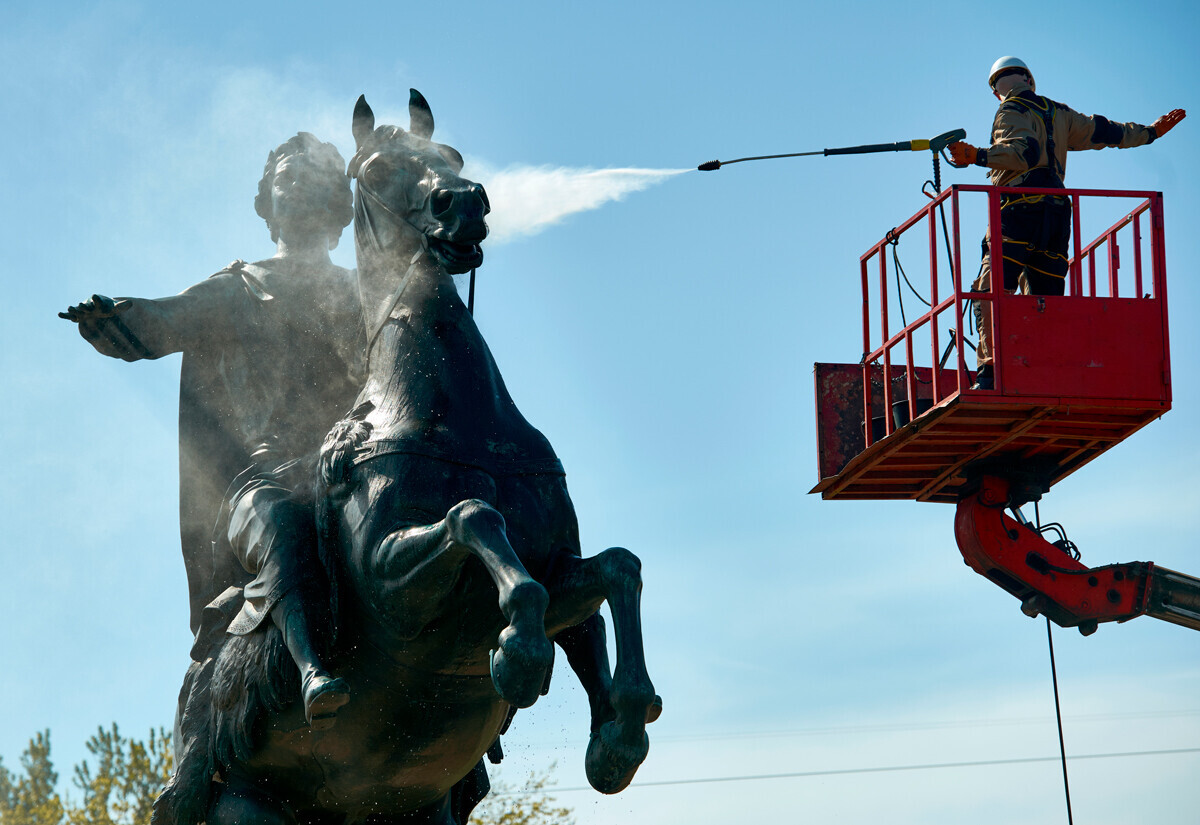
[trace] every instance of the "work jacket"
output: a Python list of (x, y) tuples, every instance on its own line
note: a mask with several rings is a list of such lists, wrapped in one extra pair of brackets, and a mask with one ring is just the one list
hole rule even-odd
[[(994, 186), (1059, 186), (1063, 181), (1068, 151), (1109, 148), (1131, 148), (1153, 142), (1157, 135), (1149, 127), (1135, 123), (1116, 123), (1100, 115), (1085, 116), (1065, 105), (1036, 94), (1028, 84), (1018, 81), (1001, 102), (993, 123), (991, 145), (977, 162), (989, 168), (989, 179)], [(1044, 173), (1030, 175), (1037, 169), (1044, 169), (1053, 174), (1053, 180)], [(1052, 133), (1047, 137), (1047, 121), (1052, 122)], [(1049, 145), (1053, 146), (1053, 163), (1050, 158)]]

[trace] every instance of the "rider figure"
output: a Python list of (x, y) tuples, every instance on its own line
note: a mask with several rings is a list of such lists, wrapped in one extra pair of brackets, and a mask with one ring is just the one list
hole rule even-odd
[[(331, 425), (352, 405), (362, 379), (364, 331), (354, 274), (331, 263), (329, 255), (352, 216), (351, 192), (344, 161), (335, 148), (302, 131), (270, 153), (255, 203), (278, 247), (275, 256), (252, 265), (239, 261), (178, 295), (157, 300), (95, 296), (62, 315), (78, 323), (80, 334), (102, 354), (134, 362), (183, 351), (180, 422), (181, 504), (185, 554), (192, 600), (192, 628), (198, 631), (200, 610), (241, 574), (221, 568), (220, 554), (211, 552), (226, 539), (251, 580), (243, 587), (244, 602), (226, 630), (236, 635), (250, 634), (269, 614), (300, 671), (306, 717), (313, 727), (327, 727), (350, 696), (344, 680), (330, 676), (319, 656), (318, 634), (331, 624), (327, 583), (318, 559), (310, 488), (314, 457)], [(203, 541), (189, 542), (187, 520), (201, 500), (196, 522), (205, 526)]]

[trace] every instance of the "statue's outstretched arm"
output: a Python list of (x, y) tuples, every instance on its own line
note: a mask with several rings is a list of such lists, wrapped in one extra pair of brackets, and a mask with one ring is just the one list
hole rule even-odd
[(224, 278), (216, 277), (202, 282), (175, 296), (157, 299), (119, 297), (115, 299), (96, 295), (59, 313), (60, 317), (76, 323), (81, 336), (103, 355), (128, 361), (154, 359), (187, 349), (197, 340), (217, 333), (225, 314), (219, 311), (221, 297), (225, 292)]
[(131, 330), (124, 317), (134, 305), (133, 299), (125, 298), (113, 299), (97, 294), (90, 298), (59, 313), (59, 317), (75, 322), (81, 335), (99, 352), (110, 357), (131, 361), (158, 357), (166, 352), (156, 352), (148, 348), (138, 335)]

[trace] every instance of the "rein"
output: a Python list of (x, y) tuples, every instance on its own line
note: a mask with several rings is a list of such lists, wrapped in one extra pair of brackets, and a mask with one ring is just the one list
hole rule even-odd
[[(427, 238), (423, 233), (417, 232), (421, 244), (414, 253), (404, 274), (401, 278), (397, 289), (386, 303), (386, 311), (372, 317), (380, 319), (372, 323), (373, 328), (367, 328), (367, 349), (368, 367), (375, 342), (394, 308), (398, 304), (412, 282), (414, 271), (423, 258), (430, 255)], [(355, 222), (356, 236), (364, 237), (370, 241), (370, 248), (381, 252), (382, 248), (374, 228), (372, 217), (362, 197), (358, 197), (355, 204)], [(368, 197), (397, 223), (412, 227), (412, 224), (395, 211), (365, 184), (360, 177), (356, 189), (356, 194)], [(364, 306), (364, 318), (367, 310)]]
[[(381, 198), (365, 184), (360, 175), (357, 181), (357, 191), (367, 195), (386, 212), (399, 222), (412, 225), (409, 221), (395, 211)], [(420, 235), (424, 239), (424, 233)], [(426, 201), (428, 201), (428, 196), (426, 196)]]

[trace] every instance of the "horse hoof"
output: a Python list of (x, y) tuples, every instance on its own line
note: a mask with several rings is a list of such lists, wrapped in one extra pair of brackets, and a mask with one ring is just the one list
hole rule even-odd
[(542, 636), (540, 645), (537, 639), (516, 641), (516, 634), (510, 634), (507, 629), (501, 633), (499, 649), (492, 651), (490, 657), (490, 675), (496, 691), (504, 701), (516, 708), (527, 708), (533, 705), (541, 694), (549, 668), (553, 660), (553, 648), (548, 639)]
[(541, 693), (553, 662), (554, 648), (544, 632), (544, 618), (549, 596), (544, 586), (531, 579), (512, 588), (502, 606), (502, 611), (511, 623), (499, 633), (498, 649), (492, 652), (490, 659), (491, 677), (496, 690), (505, 701), (517, 708), (531, 707)]
[(614, 794), (626, 789), (649, 752), (649, 740), (643, 729), (640, 739), (632, 742), (622, 741), (620, 726), (615, 722), (608, 722), (591, 735), (585, 758), (585, 771), (589, 782), (594, 789), (605, 794)]

